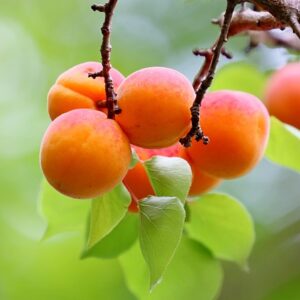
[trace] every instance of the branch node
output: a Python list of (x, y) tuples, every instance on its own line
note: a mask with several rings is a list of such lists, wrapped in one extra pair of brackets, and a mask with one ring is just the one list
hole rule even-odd
[(90, 73), (88, 75), (89, 78), (97, 79), (95, 78), (99, 77), (103, 77), (103, 73), (101, 70), (100, 72)]
[(94, 11), (105, 12), (106, 10), (106, 5), (101, 5), (93, 4), (91, 7), (92, 10)]

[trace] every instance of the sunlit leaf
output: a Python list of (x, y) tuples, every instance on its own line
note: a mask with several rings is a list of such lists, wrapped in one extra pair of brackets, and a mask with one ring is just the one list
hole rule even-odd
[(130, 169), (134, 168), (137, 163), (139, 162), (139, 158), (134, 148), (131, 148), (132, 156), (131, 155), (131, 160), (129, 168)]
[(271, 129), (269, 141), (265, 156), (271, 161), (282, 166), (289, 168), (295, 171), (300, 172), (300, 131), (290, 126), (284, 124), (277, 119), (271, 116)]
[(93, 247), (112, 231), (119, 223), (123, 219), (126, 214), (129, 205), (131, 200), (130, 195), (124, 186), (120, 184), (111, 191), (93, 200), (92, 199), (92, 203), (90, 221), (87, 244), (87, 250)]
[(122, 253), (132, 246), (136, 240), (138, 236), (138, 215), (136, 214), (128, 213), (123, 219), (110, 233), (94, 246), (90, 249), (86, 251), (82, 254), (82, 258), (92, 257), (103, 258), (111, 258), (118, 257)]
[(236, 262), (245, 267), (247, 259), (253, 246), (255, 238), (254, 226), (251, 217), (244, 206), (234, 198), (224, 194), (207, 194), (190, 203), (190, 218), (186, 226), (187, 231), (190, 237), (204, 244), (218, 258)]
[(140, 239), (141, 249), (150, 271), (150, 283), (151, 289), (159, 282), (164, 272), (171, 260), (181, 239), (185, 216), (185, 212), (182, 204), (179, 199), (172, 197), (154, 197), (150, 196), (139, 203), (141, 224), (140, 222)]
[(127, 285), (131, 292), (140, 300), (164, 300), (168, 299), (177, 300), (187, 299), (208, 300), (216, 299), (222, 284), (223, 274), (220, 264), (202, 245), (183, 236), (177, 251), (165, 274), (161, 283), (150, 294), (148, 288), (149, 278), (149, 274), (141, 253), (138, 243), (119, 258), (125, 277)]
[(156, 156), (151, 159), (146, 161), (144, 164), (149, 177), (150, 181), (157, 196), (177, 197), (179, 199), (184, 203), (188, 194), (192, 179), (192, 174), (191, 169), (189, 165), (186, 160), (180, 158), (174, 157), (170, 157)]

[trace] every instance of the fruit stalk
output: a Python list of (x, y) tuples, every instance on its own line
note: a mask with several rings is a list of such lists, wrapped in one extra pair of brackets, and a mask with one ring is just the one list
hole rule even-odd
[(113, 119), (115, 118), (115, 114), (119, 114), (121, 111), (118, 106), (112, 78), (110, 74), (111, 67), (111, 54), (112, 48), (110, 40), (112, 21), (114, 10), (117, 4), (118, 0), (109, 0), (106, 4), (102, 5), (97, 5), (95, 4), (91, 7), (93, 11), (97, 11), (104, 12), (105, 16), (103, 24), (101, 28), (102, 35), (103, 37), (100, 51), (102, 60), (102, 64), (103, 68), (101, 72), (89, 74), (90, 77), (95, 78), (100, 76), (104, 77), (105, 84), (106, 98), (106, 106), (108, 110), (108, 118)]
[[(180, 143), (184, 146), (187, 147), (191, 146), (191, 141), (194, 136), (197, 141), (202, 140), (204, 144), (207, 144), (209, 141), (208, 137), (204, 135), (202, 130), (199, 124), (200, 114), (200, 108), (202, 100), (207, 90), (210, 86), (213, 80), (214, 76), (215, 70), (219, 61), (219, 58), (222, 52), (223, 46), (227, 39), (228, 32), (230, 27), (230, 23), (236, 6), (238, 3), (238, 1), (227, 0), (227, 6), (224, 17), (224, 21), (222, 27), (220, 35), (213, 47), (210, 49), (211, 53), (211, 61), (210, 65), (206, 67), (207, 72), (204, 77), (205, 77), (201, 82), (199, 87), (196, 93), (196, 97), (193, 104), (191, 108), (192, 118), (191, 117), (192, 124), (192, 128), (185, 137), (180, 139)], [(202, 77), (205, 74), (201, 74)]]

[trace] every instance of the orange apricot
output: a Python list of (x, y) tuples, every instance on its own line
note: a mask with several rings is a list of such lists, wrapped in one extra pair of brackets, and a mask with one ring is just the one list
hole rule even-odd
[(131, 144), (146, 148), (160, 148), (172, 145), (178, 141), (190, 128), (190, 111), (195, 95), (192, 85), (185, 76), (175, 70), (161, 67), (150, 67), (138, 71), (132, 74), (123, 81), (117, 91), (118, 97), (119, 105), (122, 110), (121, 114), (116, 116), (116, 120), (128, 137)]
[(51, 185), (61, 193), (74, 198), (94, 198), (114, 188), (115, 185), (122, 181), (128, 169), (131, 158), (131, 152), (130, 145), (126, 136), (115, 121), (107, 118), (105, 114), (98, 111), (87, 109), (77, 109), (63, 114), (54, 120), (47, 129), (42, 141), (40, 154), (40, 158), (42, 170), (46, 178)]
[(243, 175), (250, 171), (260, 160), (264, 153), (266, 147), (269, 134), (269, 116), (267, 110), (260, 100), (248, 93), (224, 90), (215, 92), (209, 93), (204, 97), (201, 109), (201, 125), (204, 132), (210, 138), (210, 142), (207, 146), (200, 142), (193, 141), (191, 147), (187, 149), (187, 153), (195, 164), (204, 172), (212, 176), (223, 178), (235, 178)]
[[(190, 165), (192, 170), (193, 176), (192, 184), (189, 192), (189, 196), (196, 196), (207, 192), (215, 187), (219, 184), (221, 180), (203, 173), (196, 167), (186, 153), (185, 149), (178, 143), (167, 148), (155, 149), (145, 149), (140, 147), (132, 146), (142, 162), (156, 155), (159, 155), (169, 157), (179, 157), (185, 159)], [(138, 162), (133, 169), (129, 170), (124, 179), (123, 182), (127, 188), (131, 195), (132, 201), (128, 211), (134, 212), (138, 212), (137, 202), (141, 200), (149, 195), (154, 195), (155, 193), (151, 184), (148, 178), (144, 165), (140, 162)]]
[(266, 88), (265, 99), (265, 103), (271, 115), (275, 116), (280, 120), (286, 123), (294, 126), (300, 130), (300, 86), (299, 82), (300, 78), (300, 63), (291, 63), (276, 72), (271, 76)]
[[(102, 70), (102, 65), (97, 62), (87, 62), (74, 66), (60, 75), (55, 83), (51, 88), (48, 94), (48, 111), (51, 119), (53, 120), (61, 114), (74, 109), (83, 108), (97, 109), (97, 102), (106, 100), (105, 86), (103, 77), (98, 77), (95, 79), (87, 77), (89, 74), (98, 72)], [(110, 72), (115, 88), (117, 88), (124, 79), (124, 77), (120, 72), (113, 68), (112, 68)]]
[(222, 180), (219, 178), (203, 173), (199, 167), (197, 167), (187, 154), (185, 149), (182, 149), (179, 154), (178, 156), (181, 158), (185, 159), (189, 164), (192, 170), (192, 183), (189, 192), (189, 196), (198, 196), (202, 194), (206, 193), (216, 187), (220, 184)]

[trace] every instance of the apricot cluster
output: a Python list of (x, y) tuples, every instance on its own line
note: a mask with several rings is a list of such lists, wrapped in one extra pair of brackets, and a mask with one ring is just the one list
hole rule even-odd
[(118, 99), (122, 114), (117, 116), (116, 120), (107, 119), (105, 104), (106, 100), (105, 85), (102, 77), (90, 78), (88, 74), (100, 72), (102, 68), (101, 64), (94, 62), (88, 62), (73, 67), (62, 74), (51, 88), (48, 94), (48, 111), (52, 121), (44, 136), (41, 147), (40, 157), (42, 170), (49, 183), (60, 192), (74, 198), (91, 198), (96, 197), (110, 190), (117, 184), (121, 182), (127, 173), (131, 158), (131, 144), (149, 148), (166, 147), (172, 145), (190, 129), (190, 109), (195, 95), (191, 84), (182, 74), (174, 70), (160, 67), (146, 68), (134, 73), (125, 79), (119, 71), (112, 69), (110, 73), (114, 86), (118, 92)]
[[(195, 93), (190, 82), (180, 73), (172, 69), (157, 67), (142, 69), (125, 78), (119, 71), (112, 69), (111, 76), (117, 92), (117, 100), (122, 112), (113, 120), (107, 118), (105, 86), (103, 78), (90, 79), (89, 74), (101, 71), (101, 64), (94, 62), (88, 62), (76, 66), (63, 73), (51, 88), (48, 95), (48, 111), (52, 121), (44, 136), (41, 147), (41, 167), (49, 183), (60, 192), (74, 198), (94, 198), (110, 190), (123, 180), (132, 197), (131, 211), (137, 210), (137, 201), (155, 193), (148, 178), (143, 162), (156, 155), (172, 157), (176, 156), (186, 160), (191, 166), (193, 179), (188, 196), (196, 196), (211, 190), (224, 179), (236, 178), (249, 172), (261, 159), (265, 149), (269, 133), (269, 114), (260, 100), (250, 94), (226, 90), (209, 93), (203, 99), (201, 110), (201, 127), (210, 140), (208, 146), (193, 140), (191, 148), (185, 148), (177, 141), (188, 132), (191, 126), (190, 108), (195, 97)], [(128, 170), (131, 158), (131, 147), (135, 150), (140, 160), (133, 169)]]

